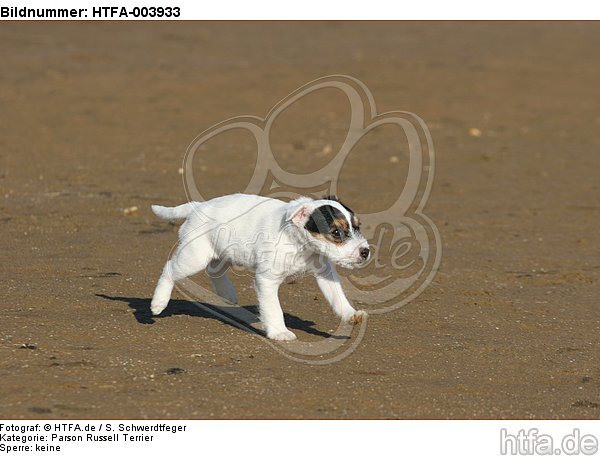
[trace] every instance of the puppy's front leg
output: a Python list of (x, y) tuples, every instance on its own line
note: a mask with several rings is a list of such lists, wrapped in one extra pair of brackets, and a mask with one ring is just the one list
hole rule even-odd
[(315, 276), (317, 283), (323, 294), (337, 316), (341, 317), (343, 321), (357, 323), (361, 321), (366, 312), (362, 311), (356, 311), (352, 306), (344, 294), (337, 272), (332, 264), (328, 262), (325, 267), (316, 272)]
[(256, 278), (256, 288), (259, 305), (260, 318), (264, 326), (267, 337), (274, 340), (292, 340), (296, 339), (296, 335), (285, 327), (284, 317), (278, 297), (278, 291), (281, 280), (270, 278), (257, 273)]

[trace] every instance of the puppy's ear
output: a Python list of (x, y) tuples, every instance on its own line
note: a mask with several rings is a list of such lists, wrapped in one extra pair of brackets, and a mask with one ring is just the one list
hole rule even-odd
[(355, 217), (354, 212), (352, 209), (347, 206), (335, 195), (329, 195), (325, 196), (321, 199), (333, 201), (337, 202), (343, 207), (354, 217)]
[(307, 199), (303, 199), (294, 201), (295, 204), (291, 207), (287, 214), (287, 220), (292, 222), (294, 225), (298, 226), (303, 227), (309, 219), (314, 210), (314, 205), (312, 200)]

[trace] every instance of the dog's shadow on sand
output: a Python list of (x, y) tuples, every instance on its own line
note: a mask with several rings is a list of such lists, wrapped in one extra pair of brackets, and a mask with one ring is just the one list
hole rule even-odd
[[(156, 316), (152, 315), (150, 308), (151, 299), (145, 298), (114, 296), (96, 293), (96, 296), (107, 300), (127, 303), (134, 312), (133, 314), (137, 321), (142, 324), (154, 324), (156, 320), (169, 317), (175, 315), (187, 315), (191, 316), (217, 320), (221, 322), (240, 329), (246, 329), (247, 331), (260, 334), (264, 336), (264, 332), (251, 327), (247, 323), (239, 322), (234, 323), (230, 320), (236, 320), (228, 315), (226, 320), (216, 316), (224, 313), (221, 307), (216, 305), (206, 303), (202, 303), (203, 306), (214, 311), (217, 315), (202, 308), (190, 301), (184, 300), (171, 299), (168, 306), (160, 315)], [(293, 329), (300, 330), (310, 334), (327, 338), (340, 338), (347, 339), (350, 337), (344, 336), (338, 336), (319, 330), (315, 326), (315, 322), (309, 320), (305, 320), (289, 313), (284, 313), (285, 321), (288, 328)], [(258, 311), (257, 306), (249, 305), (251, 306), (238, 306), (257, 315)]]

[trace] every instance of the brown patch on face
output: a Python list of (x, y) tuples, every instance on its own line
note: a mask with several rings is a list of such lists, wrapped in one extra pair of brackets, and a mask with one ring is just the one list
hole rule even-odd
[(326, 233), (326, 234), (310, 232), (311, 235), (316, 239), (329, 242), (338, 246), (342, 244), (344, 242), (343, 238), (337, 238), (331, 234), (330, 233)]
[(317, 208), (311, 215), (304, 227), (317, 239), (327, 241), (337, 245), (343, 244), (348, 236), (350, 228), (347, 219), (341, 211), (330, 205), (324, 205)]
[(334, 226), (344, 231), (349, 231), (349, 226), (348, 222), (345, 217), (342, 216), (342, 218), (338, 218), (334, 219), (332, 227)]

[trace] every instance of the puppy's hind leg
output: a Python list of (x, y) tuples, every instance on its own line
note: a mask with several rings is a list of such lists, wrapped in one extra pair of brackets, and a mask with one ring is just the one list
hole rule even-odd
[(155, 289), (151, 303), (151, 310), (153, 315), (157, 315), (161, 313), (167, 305), (170, 299), (170, 298), (174, 284), (171, 260), (170, 260), (164, 265), (163, 271)]
[(259, 305), (260, 318), (264, 327), (266, 335), (269, 339), (284, 341), (288, 341), (296, 339), (296, 335), (285, 327), (284, 315), (278, 297), (278, 291), (281, 280), (270, 279), (257, 272), (255, 283)]
[(221, 297), (234, 304), (238, 303), (237, 297), (235, 289), (227, 275), (227, 269), (231, 266), (227, 263), (223, 264), (218, 260), (214, 260), (209, 263), (208, 272), (216, 293)]
[(175, 281), (188, 277), (206, 268), (213, 256), (212, 249), (209, 243), (200, 238), (192, 241), (186, 244), (181, 244), (174, 255), (165, 265), (161, 276), (156, 286), (151, 304), (151, 310), (153, 315), (158, 315), (167, 307)]

